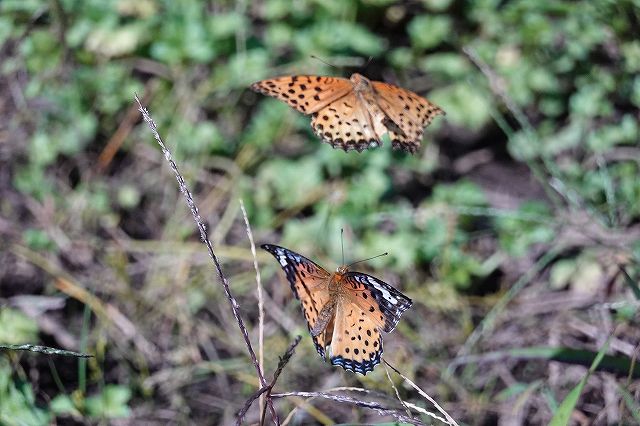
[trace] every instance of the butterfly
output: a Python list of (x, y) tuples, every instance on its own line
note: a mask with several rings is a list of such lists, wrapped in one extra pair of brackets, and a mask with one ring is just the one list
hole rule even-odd
[(332, 274), (304, 256), (282, 247), (270, 244), (262, 244), (262, 248), (272, 254), (280, 264), (295, 295), (301, 302), (303, 311), (315, 348), (322, 358), (326, 360), (327, 348), (331, 364), (340, 366), (345, 369), (365, 375), (380, 363), (383, 347), (381, 331), (390, 332), (395, 328), (403, 312), (412, 306), (412, 300), (388, 284), (372, 276), (362, 273), (348, 270), (348, 266), (341, 266)]
[(381, 145), (383, 135), (388, 132), (393, 148), (416, 153), (422, 140), (423, 130), (437, 115), (444, 114), (443, 110), (416, 94), (391, 84), (370, 80), (355, 72), (349, 79), (336, 77), (314, 76), (286, 76), (256, 82), (250, 87), (254, 91), (280, 99), (304, 114), (312, 116), (311, 125), (316, 135), (333, 147), (348, 151), (354, 149), (359, 152), (367, 148), (373, 148)]

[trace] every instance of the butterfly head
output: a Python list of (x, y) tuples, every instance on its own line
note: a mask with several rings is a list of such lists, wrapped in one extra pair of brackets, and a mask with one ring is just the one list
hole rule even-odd
[(365, 77), (360, 74), (356, 73), (355, 73), (351, 75), (350, 80), (353, 83), (354, 87), (354, 91), (359, 92), (370, 90), (370, 81)]
[(339, 266), (336, 270), (336, 275), (343, 275), (348, 272), (348, 265), (341, 265), (343, 266)]

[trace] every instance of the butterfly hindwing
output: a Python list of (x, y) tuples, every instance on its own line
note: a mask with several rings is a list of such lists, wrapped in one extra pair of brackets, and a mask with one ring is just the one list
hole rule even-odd
[(353, 92), (333, 102), (312, 115), (311, 125), (316, 135), (333, 147), (343, 149), (344, 151), (355, 150), (359, 152), (367, 148), (378, 147), (380, 143), (367, 112)]
[(412, 300), (388, 284), (372, 276), (358, 272), (346, 272), (341, 278), (345, 296), (338, 305), (336, 311), (335, 322), (332, 339), (330, 360), (332, 364), (339, 365), (348, 370), (364, 374), (372, 370), (380, 361), (383, 350), (381, 331), (390, 332), (395, 328), (403, 312), (407, 310), (412, 304)]
[(394, 149), (402, 149), (412, 153), (416, 152), (422, 139), (424, 129), (437, 115), (444, 114), (443, 110), (415, 93), (387, 83), (373, 81), (372, 85), (377, 95), (376, 99), (379, 106), (388, 118), (386, 125)]
[[(314, 262), (299, 254), (277, 245), (263, 244), (262, 248), (272, 254), (280, 264), (295, 296), (301, 301), (302, 309), (310, 332), (318, 320), (319, 314), (322, 309), (329, 301), (328, 283), (331, 276), (328, 272)], [(331, 342), (331, 333), (321, 333), (312, 337), (315, 347), (321, 357), (325, 358), (325, 349)], [(328, 325), (327, 330), (331, 330), (332, 322)]]
[(347, 298), (337, 305), (331, 347), (330, 360), (333, 365), (337, 365), (349, 370), (365, 375), (368, 371), (372, 371), (376, 365), (380, 363), (383, 347), (382, 338), (378, 324), (367, 309), (366, 313), (359, 305), (351, 303)]

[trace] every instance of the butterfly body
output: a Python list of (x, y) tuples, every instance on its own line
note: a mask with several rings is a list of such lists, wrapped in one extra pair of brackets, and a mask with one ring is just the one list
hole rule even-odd
[(311, 125), (317, 136), (335, 148), (360, 151), (368, 148), (380, 146), (384, 135), (388, 134), (394, 149), (400, 149), (413, 153), (417, 152), (423, 133), (423, 128), (429, 124), (436, 115), (445, 114), (440, 108), (412, 92), (390, 84), (370, 80), (355, 72), (349, 79), (334, 77), (312, 76), (290, 76), (264, 80), (253, 84), (251, 88), (255, 91), (280, 99), (299, 111), (312, 117)]
[(388, 284), (369, 275), (349, 270), (347, 266), (341, 266), (332, 274), (304, 256), (282, 247), (265, 243), (261, 247), (273, 255), (279, 262), (295, 295), (302, 303), (303, 312), (316, 349), (323, 359), (328, 355), (331, 364), (341, 366), (345, 369), (363, 374), (373, 370), (374, 366), (378, 364), (383, 351), (381, 331), (391, 332), (397, 324), (403, 312), (411, 306), (412, 300)]

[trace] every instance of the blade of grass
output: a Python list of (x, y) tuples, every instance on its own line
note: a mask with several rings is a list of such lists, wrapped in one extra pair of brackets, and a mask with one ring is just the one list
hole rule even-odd
[(635, 280), (631, 277), (625, 268), (621, 265), (619, 265), (619, 268), (622, 274), (624, 275), (625, 279), (625, 283), (629, 286), (637, 300), (640, 300), (640, 289), (637, 284)]
[(562, 402), (555, 413), (548, 426), (564, 426), (568, 424), (572, 413), (576, 405), (584, 387), (589, 377), (596, 369), (605, 356), (605, 353), (609, 346), (609, 342), (612, 336), (610, 335), (599, 351), (592, 363), (591, 366), (586, 374), (583, 378), (569, 393)]
[[(419, 387), (412, 381), (405, 376), (397, 369), (387, 361), (383, 358), (384, 364), (390, 367), (394, 371), (401, 377), (405, 380), (405, 382), (415, 389), (420, 395), (431, 403), (445, 418), (447, 424), (454, 426), (458, 426), (457, 422), (431, 397), (424, 391)], [(429, 414), (433, 417), (436, 415)]]
[[(480, 362), (498, 361), (507, 358), (532, 359), (543, 359), (577, 365), (590, 366), (596, 358), (598, 353), (592, 351), (562, 347), (556, 347), (534, 346), (535, 347), (518, 348), (464, 357), (457, 360), (452, 363), (454, 367), (458, 365)], [(633, 360), (625, 356), (615, 355), (604, 355), (602, 359), (597, 367), (597, 371), (606, 371), (621, 376), (629, 376), (633, 378), (640, 378), (640, 365), (635, 364)]]
[[(256, 250), (254, 241), (250, 225), (245, 207), (242, 198), (239, 201), (246, 228), (247, 236), (249, 240), (253, 259), (254, 267), (256, 274), (256, 279), (258, 303), (259, 323), (259, 339), (258, 358), (260, 367), (263, 375), (264, 375), (264, 304), (261, 279)], [(262, 393), (259, 398), (259, 405), (261, 414), (264, 411), (265, 397)]]
[[(406, 404), (402, 399), (397, 388), (393, 382), (386, 364), (383, 364), (387, 378), (391, 385), (394, 391), (397, 398), (405, 409), (406, 412), (409, 417), (412, 418), (412, 416), (411, 412)], [(344, 265), (344, 260), (343, 263)]]
[(613, 183), (610, 175), (607, 168), (606, 163), (602, 155), (596, 155), (596, 160), (600, 175), (603, 181), (607, 210), (609, 221), (609, 225), (613, 227), (617, 225), (616, 221), (615, 210), (616, 201), (615, 196), (615, 192), (613, 188)]
[(48, 362), (52, 377), (58, 389), (59, 393), (66, 394), (67, 394), (67, 391), (60, 377), (53, 361), (51, 357), (48, 357)]
[(640, 424), (640, 406), (632, 394), (621, 386), (618, 386), (618, 391), (622, 397), (622, 400), (629, 411), (638, 424)]
[[(81, 351), (85, 352), (87, 346), (89, 323), (91, 316), (91, 309), (89, 305), (85, 304), (84, 306), (82, 328), (81, 330), (80, 343), (80, 347)], [(78, 359), (78, 387), (81, 391), (84, 396), (86, 392), (86, 368), (87, 364), (86, 359)]]

